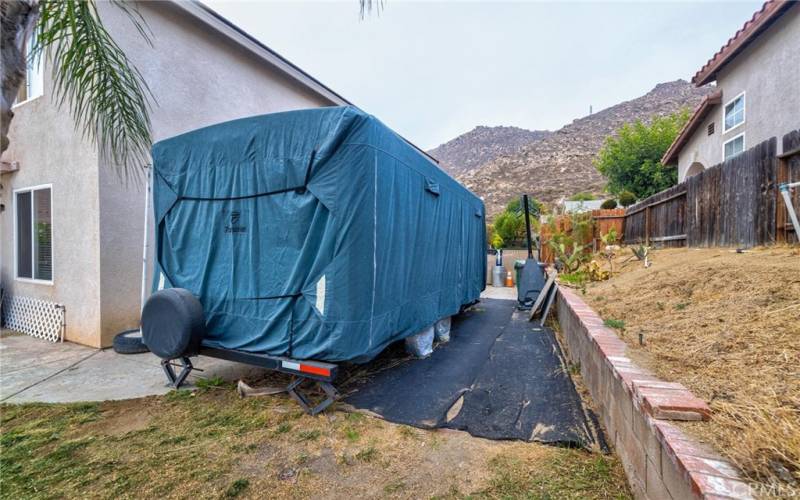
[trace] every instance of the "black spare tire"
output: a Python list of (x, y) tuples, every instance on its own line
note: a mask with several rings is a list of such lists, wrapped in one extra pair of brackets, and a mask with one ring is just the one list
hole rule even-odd
[(142, 335), (139, 329), (135, 329), (133, 330), (126, 330), (117, 334), (113, 340), (113, 348), (115, 352), (122, 354), (135, 354), (148, 352), (150, 350), (144, 345)]
[(198, 300), (188, 290), (180, 288), (172, 288), (154, 292), (146, 302), (142, 312), (141, 329), (144, 342), (151, 352), (164, 359), (175, 359), (180, 357), (198, 355), (205, 330), (205, 325), (202, 306)]

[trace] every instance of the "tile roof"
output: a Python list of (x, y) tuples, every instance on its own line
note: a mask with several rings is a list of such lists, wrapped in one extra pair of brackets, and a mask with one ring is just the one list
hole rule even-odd
[(768, 0), (763, 5), (721, 48), (692, 78), (692, 82), (697, 86), (701, 86), (715, 80), (717, 72), (726, 64), (737, 55), (753, 40), (764, 31), (779, 17), (792, 7), (800, 4), (795, 0)]

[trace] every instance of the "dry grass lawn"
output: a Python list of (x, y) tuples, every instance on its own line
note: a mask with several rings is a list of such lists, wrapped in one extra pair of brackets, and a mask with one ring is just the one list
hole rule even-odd
[(473, 438), (463, 432), (428, 431), (392, 424), (360, 414), (331, 411), (317, 417), (307, 416), (286, 396), (239, 400), (232, 386), (214, 381), (195, 393), (182, 390), (160, 397), (94, 404), (43, 404), (1, 405), (2, 421), (0, 428), (0, 497), (5, 498), (377, 498), (587, 498), (594, 499), (631, 498), (622, 468), (616, 458), (586, 451), (558, 448), (520, 442), (499, 442)]
[[(611, 327), (616, 327), (631, 348), (631, 354), (638, 362), (665, 379), (682, 383), (710, 404), (714, 414), (710, 423), (687, 424), (688, 431), (709, 442), (723, 455), (740, 467), (748, 479), (763, 485), (774, 484), (800, 495), (800, 330), (800, 248), (778, 247), (740, 253), (727, 249), (663, 249), (652, 253), (653, 266), (646, 269), (637, 261), (626, 263), (610, 281), (588, 284), (586, 298)], [(617, 268), (630, 254), (626, 249), (617, 260)], [(644, 346), (639, 345), (639, 333), (644, 334)]]

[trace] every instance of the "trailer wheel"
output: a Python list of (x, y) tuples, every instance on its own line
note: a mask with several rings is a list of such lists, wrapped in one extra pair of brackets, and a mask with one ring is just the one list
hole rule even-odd
[(142, 312), (141, 329), (144, 342), (151, 352), (164, 359), (174, 359), (198, 355), (205, 331), (205, 324), (202, 306), (198, 300), (188, 290), (180, 288), (171, 288), (155, 292), (146, 302)]
[(126, 330), (119, 333), (113, 338), (113, 348), (115, 352), (122, 354), (136, 354), (148, 352), (150, 351), (143, 342), (143, 338), (139, 329), (134, 329), (132, 330)]

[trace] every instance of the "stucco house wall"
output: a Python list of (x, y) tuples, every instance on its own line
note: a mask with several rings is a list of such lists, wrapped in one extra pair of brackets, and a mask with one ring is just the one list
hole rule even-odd
[[(718, 73), (716, 84), (722, 91), (722, 105), (716, 105), (678, 154), (679, 181), (683, 181), (692, 164), (699, 161), (705, 169), (723, 162), (723, 142), (745, 132), (745, 150), (772, 137), (776, 137), (800, 127), (800, 6), (795, 6), (778, 19), (775, 24), (756, 39)], [(743, 92), (745, 93), (745, 122), (727, 132), (723, 131), (724, 105)], [(712, 121), (715, 125), (715, 133), (707, 136), (707, 127)], [(781, 141), (777, 141), (780, 154)]]
[[(57, 110), (51, 100), (49, 74), (46, 70), (45, 95), (16, 107), (10, 134), (12, 145), (3, 160), (21, 162), (20, 171), (2, 176), (2, 196), (7, 209), (0, 215), (2, 235), (2, 285), (10, 294), (34, 297), (65, 304), (67, 317), (66, 339), (97, 347), (110, 345), (114, 335), (124, 329), (136, 327), (139, 319), (145, 177), (126, 177), (96, 153), (94, 146), (80, 139), (67, 112)], [(141, 2), (138, 7), (152, 32), (153, 47), (147, 44), (120, 10), (103, 2), (97, 5), (107, 29), (143, 75), (155, 98), (151, 116), (154, 141), (218, 122), (258, 114), (344, 103), (301, 83), (265, 61), (251, 48), (247, 48), (209, 24), (214, 18), (199, 19), (183, 9), (198, 9), (197, 5), (162, 2)], [(14, 216), (12, 191), (16, 188), (53, 183), (53, 229), (54, 277), (52, 285), (25, 283), (14, 278), (14, 252), (13, 233)], [(149, 245), (151, 261), (153, 236), (151, 211)]]
[[(100, 283), (96, 278), (99, 273), (99, 204), (97, 168), (98, 161), (95, 148), (75, 132), (74, 125), (68, 114), (58, 110), (51, 100), (53, 95), (45, 91), (44, 95), (14, 107), (15, 117), (9, 130), (10, 146), (2, 158), (19, 162), (22, 166), (17, 172), (0, 176), (0, 198), (5, 208), (0, 215), (0, 285), (8, 294), (32, 297), (67, 304), (66, 319), (71, 340), (90, 345), (99, 344), (91, 338), (100, 329)], [(52, 251), (54, 280), (52, 284), (36, 283), (15, 279), (14, 190), (52, 183)], [(50, 74), (44, 73), (45, 88), (50, 88)]]

